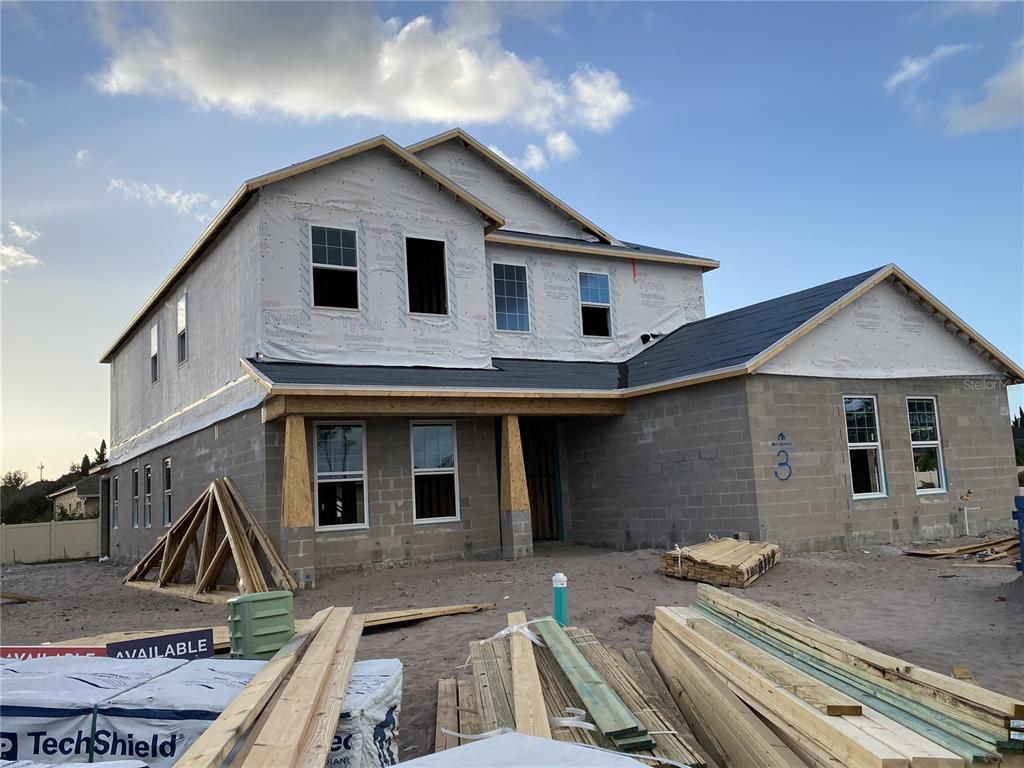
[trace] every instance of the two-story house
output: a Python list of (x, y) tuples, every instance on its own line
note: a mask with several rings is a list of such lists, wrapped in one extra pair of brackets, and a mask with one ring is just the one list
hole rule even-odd
[[(617, 240), (459, 129), (405, 148), (382, 136), (245, 182), (103, 355), (111, 367), (111, 447), (104, 493), (113, 559), (135, 560), (216, 475), (232, 476), (297, 575), (311, 584), (318, 569), (469, 556), (529, 556), (535, 539), (558, 539), (616, 547), (661, 546), (742, 532), (804, 550), (983, 528), (1005, 517), (1016, 484), (1004, 386), (1024, 379), (1023, 370), (893, 265), (705, 319), (702, 277), (717, 261)], [(975, 493), (967, 511), (957, 495), (969, 487)]]

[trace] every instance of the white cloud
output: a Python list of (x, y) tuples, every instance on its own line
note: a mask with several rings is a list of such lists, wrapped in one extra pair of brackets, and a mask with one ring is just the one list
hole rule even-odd
[(547, 159), (542, 149), (536, 145), (532, 144), (528, 144), (525, 149), (523, 158), (520, 167), (526, 171), (542, 170), (547, 164)]
[(963, 135), (983, 131), (1007, 129), (1017, 127), (1024, 119), (1024, 52), (1019, 41), (1016, 47), (1015, 60), (1003, 70), (984, 83), (984, 96), (975, 102), (966, 104), (954, 103), (947, 111), (947, 132), (952, 135)]
[[(525, 59), (505, 47), (500, 38), (503, 14), (551, 16), (549, 9), (539, 14), (534, 4), (451, 3), (438, 21), (424, 14), (409, 20), (379, 18), (368, 3), (264, 3), (172, 3), (146, 7), (150, 21), (140, 26), (138, 13), (129, 22), (116, 4), (95, 7), (96, 29), (111, 55), (105, 67), (93, 78), (97, 89), (112, 94), (157, 94), (175, 97), (203, 109), (219, 109), (242, 115), (275, 114), (306, 120), (361, 117), (397, 122), (473, 125), (514, 122), (527, 131), (545, 135), (573, 127), (602, 132), (610, 130), (632, 106), (615, 72), (584, 65), (562, 79), (550, 76), (541, 60)], [(524, 160), (540, 161), (538, 153), (530, 150)]]
[(144, 201), (151, 206), (157, 204), (167, 205), (182, 214), (191, 214), (201, 221), (208, 221), (210, 217), (204, 210), (213, 206), (216, 201), (212, 201), (206, 194), (197, 192), (170, 191), (159, 184), (152, 184), (121, 179), (110, 179), (107, 191), (121, 191), (126, 198)]
[[(31, 97), (35, 95), (35, 87), (29, 82), (17, 77), (6, 75), (0, 76), (0, 113), (8, 113), (9, 109), (6, 102), (9, 97), (19, 94)], [(25, 121), (19, 117), (15, 117), (15, 121), (23, 125)]]
[[(4, 242), (4, 234), (0, 232), (0, 272), (7, 272), (15, 268), (34, 267), (43, 263), (40, 259), (27, 251), (22, 245)], [(41, 233), (28, 227), (25, 227), (12, 220), (8, 220), (8, 232), (21, 241), (27, 246), (40, 237)]]
[(904, 57), (901, 62), (900, 69), (888, 78), (884, 85), (887, 92), (891, 95), (901, 87), (910, 87), (924, 81), (929, 75), (931, 69), (940, 61), (956, 54), (970, 50), (973, 46), (964, 43), (953, 45), (939, 45), (929, 55), (916, 57)]
[(91, 152), (87, 149), (78, 149), (73, 158), (73, 163), (75, 166), (82, 167), (86, 166), (89, 162), (91, 158)]
[(911, 21), (935, 23), (966, 15), (985, 16), (992, 16), (1006, 4), (1000, 0), (946, 0), (946, 1), (928, 3), (914, 12), (909, 17)]
[(41, 232), (21, 225), (17, 222), (13, 220), (8, 220), (8, 227), (11, 233), (20, 240), (28, 244), (30, 244), (41, 236)]
[(548, 153), (554, 160), (564, 161), (575, 157), (579, 152), (579, 148), (569, 134), (563, 130), (554, 132), (548, 135), (545, 142)]

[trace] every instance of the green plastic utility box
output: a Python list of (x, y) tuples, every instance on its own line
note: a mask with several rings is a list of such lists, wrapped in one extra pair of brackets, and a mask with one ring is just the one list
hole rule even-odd
[(274, 591), (270, 592), (241, 595), (228, 600), (228, 628), (230, 639), (230, 657), (240, 659), (269, 659), (294, 636), (295, 630), (293, 595), (290, 591)]

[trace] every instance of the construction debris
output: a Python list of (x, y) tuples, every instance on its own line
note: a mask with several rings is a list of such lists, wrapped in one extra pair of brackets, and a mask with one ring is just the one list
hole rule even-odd
[(509, 627), (494, 638), (469, 644), (472, 679), (443, 678), (439, 680), (435, 752), (458, 746), (461, 737), (511, 728), (528, 735), (550, 734), (551, 739), (628, 753), (640, 759), (656, 756), (698, 767), (715, 765), (698, 744), (646, 654), (622, 653), (606, 648), (587, 629), (561, 628), (551, 617), (529, 622), (521, 611), (508, 615)]
[[(231, 479), (226, 477), (214, 480), (179, 519), (158, 540), (154, 547), (136, 564), (125, 578), (124, 583), (133, 587), (161, 592), (201, 602), (224, 602), (236, 595), (270, 591), (253, 546), (257, 546), (267, 562), (274, 582), (279, 589), (295, 591), (298, 585), (254, 514)], [(219, 582), (229, 558), (234, 564), (237, 572), (236, 591), (219, 587)], [(194, 583), (180, 583), (187, 569), (190, 552), (192, 556), (191, 567)], [(145, 581), (147, 574), (158, 566), (159, 571), (156, 581)]]
[(9, 591), (0, 591), (0, 603), (5, 604), (21, 604), (41, 601), (41, 598)]
[[(403, 624), (444, 616), (473, 613), (494, 608), (495, 603), (477, 603), (414, 609), (403, 609), (363, 614), (364, 622), (364, 629)], [(57, 646), (97, 646), (170, 634), (200, 631), (210, 627), (191, 627), (166, 629), (113, 632), (97, 635), (60, 641), (51, 644)], [(218, 652), (225, 652), (230, 649), (229, 631), (226, 626), (212, 626), (214, 650)], [(310, 620), (297, 619), (295, 623), (297, 633), (305, 630)]]
[(1014, 534), (970, 544), (956, 546), (932, 548), (908, 548), (903, 550), (904, 554), (912, 556), (938, 558), (960, 558), (968, 556), (974, 557), (982, 562), (986, 562), (1015, 556), (1019, 561), (1021, 552), (1019, 536)]
[(782, 559), (779, 545), (765, 542), (749, 542), (728, 538), (675, 549), (661, 555), (659, 570), (664, 575), (722, 586), (747, 587)]
[(725, 765), (780, 768), (801, 765), (899, 768), (903, 766), (961, 767), (974, 762), (995, 762), (1024, 748), (1014, 725), (1024, 719), (1024, 702), (984, 689), (969, 681), (949, 677), (884, 654), (782, 612), (702, 584), (694, 608), (657, 608), (653, 642), (654, 660), (692, 728)]

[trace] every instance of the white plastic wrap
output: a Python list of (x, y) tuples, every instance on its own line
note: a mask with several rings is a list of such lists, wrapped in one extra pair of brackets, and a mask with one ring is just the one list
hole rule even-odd
[(649, 765), (622, 754), (603, 751), (568, 742), (556, 741), (512, 732), (494, 736), (412, 760), (401, 765), (419, 768), (522, 768), (526, 766), (533, 768), (637, 768)]
[(903, 294), (887, 281), (869, 291), (780, 353), (758, 369), (758, 373), (839, 378), (896, 378), (958, 376), (999, 376), (998, 369), (983, 359), (974, 348), (950, 331), (919, 302)]

